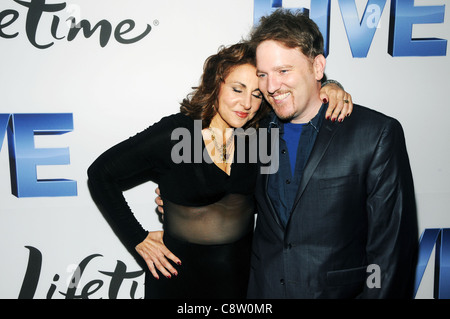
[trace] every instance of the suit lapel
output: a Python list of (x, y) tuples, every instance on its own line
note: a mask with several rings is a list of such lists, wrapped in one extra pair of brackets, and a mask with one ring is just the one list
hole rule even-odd
[(292, 214), (295, 212), (295, 208), (297, 205), (303, 193), (318, 165), (329, 146), (332, 140), (332, 138), (342, 125), (328, 121), (324, 121), (317, 136), (315, 143), (305, 167), (300, 183), (299, 187), (293, 207)]

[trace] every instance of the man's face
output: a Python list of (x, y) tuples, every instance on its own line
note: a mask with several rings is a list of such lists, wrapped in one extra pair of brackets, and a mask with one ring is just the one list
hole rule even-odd
[(281, 43), (273, 40), (266, 40), (259, 44), (256, 51), (257, 73), (259, 80), (259, 88), (273, 108), (275, 112), (280, 119), (296, 123), (305, 123), (312, 119), (317, 113), (322, 103), (319, 96), (320, 84), (319, 80), (323, 77), (323, 73), (325, 66), (325, 59), (322, 54), (314, 59), (310, 59), (301, 52), (299, 48), (288, 48)]

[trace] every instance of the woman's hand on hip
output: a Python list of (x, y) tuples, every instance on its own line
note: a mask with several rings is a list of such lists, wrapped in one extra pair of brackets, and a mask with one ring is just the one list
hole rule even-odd
[(163, 241), (163, 231), (154, 231), (149, 233), (144, 241), (139, 244), (135, 247), (136, 250), (139, 254), (145, 261), (150, 271), (155, 278), (159, 280), (159, 276), (157, 270), (163, 275), (169, 279), (173, 275), (177, 276), (178, 274), (177, 270), (172, 265), (169, 260), (172, 260), (175, 264), (181, 265), (181, 261), (166, 247)]

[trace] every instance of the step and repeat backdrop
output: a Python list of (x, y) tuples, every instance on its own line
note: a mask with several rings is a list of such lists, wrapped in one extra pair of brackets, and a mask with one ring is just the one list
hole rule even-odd
[[(87, 185), (86, 169), (106, 149), (144, 129), (164, 116), (178, 111), (180, 101), (198, 84), (204, 60), (222, 45), (231, 45), (246, 36), (260, 16), (278, 7), (305, 8), (320, 27), (326, 40), (327, 76), (342, 83), (355, 102), (375, 109), (398, 119), (404, 128), (415, 182), (421, 240), (416, 285), (416, 298), (450, 298), (449, 268), (450, 250), (450, 131), (449, 120), (450, 60), (447, 49), (450, 36), (449, 0), (278, 0), (171, 0), (159, 1), (137, 0), (1, 0), (0, 8), (0, 298), (14, 299), (19, 298), (53, 299), (72, 298), (143, 298), (144, 274), (137, 261), (122, 245), (92, 200)], [(154, 202), (156, 185), (150, 182), (124, 192), (128, 203), (146, 229), (162, 230)]]

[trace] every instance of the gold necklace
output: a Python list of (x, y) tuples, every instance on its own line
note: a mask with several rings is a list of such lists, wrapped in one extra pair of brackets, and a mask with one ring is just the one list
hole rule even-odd
[(227, 155), (227, 150), (233, 142), (234, 132), (231, 135), (227, 140), (226, 143), (220, 143), (223, 145), (221, 146), (218, 144), (217, 139), (214, 133), (214, 130), (210, 127), (208, 128), (211, 133), (211, 137), (213, 141), (214, 145), (216, 149), (219, 153), (222, 163), (226, 163), (228, 160), (230, 155), (229, 151)]

